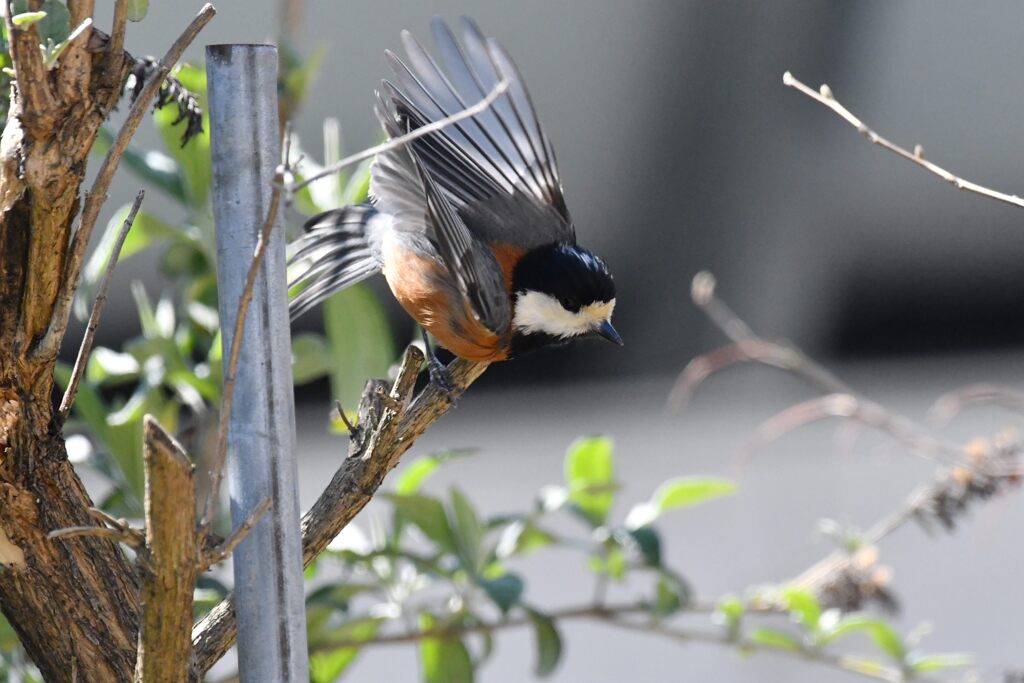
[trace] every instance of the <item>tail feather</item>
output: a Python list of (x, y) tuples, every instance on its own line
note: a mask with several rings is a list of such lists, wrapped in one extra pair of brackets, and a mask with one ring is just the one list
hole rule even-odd
[(369, 223), (379, 213), (371, 205), (356, 205), (325, 212), (310, 219), (305, 226), (306, 233), (293, 244), (293, 250), (289, 258), (289, 266), (297, 270), (289, 283), (289, 290), (299, 288), (289, 303), (290, 318), (294, 320), (331, 295), (379, 272), (380, 266), (373, 249), (368, 231)]

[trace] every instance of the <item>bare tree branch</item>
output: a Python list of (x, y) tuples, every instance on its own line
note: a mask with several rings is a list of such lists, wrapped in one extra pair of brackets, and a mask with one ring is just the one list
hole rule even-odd
[(133, 203), (116, 240), (99, 287), (73, 369), (71, 377), (61, 402), (59, 410), (60, 421), (67, 420), (81, 380), (86, 368), (100, 319), (107, 300), (107, 295), (112, 278), (122, 247), (135, 219), (145, 195), (144, 190), (140, 190)]
[(956, 188), (977, 194), (1019, 207), (1024, 208), (1024, 201), (1021, 197), (1000, 192), (961, 178), (925, 158), (922, 145), (916, 145), (912, 152), (884, 138), (866, 125), (835, 98), (830, 87), (823, 83), (817, 92), (800, 81), (787, 71), (783, 75), (783, 84), (795, 89), (832, 110), (852, 126), (869, 141), (889, 151), (914, 163), (949, 183)]
[(58, 351), (68, 323), (73, 299), (79, 283), (80, 272), (91, 235), (122, 156), (167, 75), (180, 58), (184, 51), (217, 12), (212, 4), (206, 4), (172, 45), (163, 59), (157, 74), (146, 84), (133, 105), (99, 169), (91, 190), (87, 194), (79, 225), (72, 239), (55, 305), (47, 331), (34, 350), (33, 356), (37, 358), (47, 358), (55, 356)]
[[(365, 387), (360, 404), (357, 435), (350, 440), (348, 455), (320, 497), (303, 518), (303, 562), (307, 566), (368, 502), (403, 455), (423, 432), (452, 406), (452, 395), (431, 384), (413, 400), (409, 401), (423, 358), (422, 352), (413, 345), (406, 349), (398, 375), (385, 400), (381, 396), (382, 382), (372, 379)], [(204, 673), (233, 645), (236, 635), (233, 599), (230, 595), (192, 629), (197, 670)], [(461, 393), (485, 371), (487, 364), (457, 360), (448, 368), (457, 393)]]
[(135, 683), (178, 683), (199, 679), (192, 670), (190, 629), (193, 611), (193, 595), (199, 570), (200, 551), (196, 530), (196, 504), (193, 465), (179, 445), (160, 426), (154, 417), (147, 414), (144, 418), (144, 432), (146, 545), (139, 555), (142, 579), (141, 598), (142, 618), (135, 674)]
[(204, 554), (201, 560), (201, 571), (205, 571), (211, 566), (227, 559), (250, 532), (271, 507), (273, 502), (270, 497), (265, 497), (246, 519), (231, 534), (225, 541), (211, 551)]

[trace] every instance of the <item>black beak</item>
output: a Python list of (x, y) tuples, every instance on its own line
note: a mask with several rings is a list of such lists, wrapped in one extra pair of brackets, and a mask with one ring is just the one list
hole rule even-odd
[(616, 345), (623, 346), (624, 342), (609, 320), (605, 320), (595, 332), (600, 336)]

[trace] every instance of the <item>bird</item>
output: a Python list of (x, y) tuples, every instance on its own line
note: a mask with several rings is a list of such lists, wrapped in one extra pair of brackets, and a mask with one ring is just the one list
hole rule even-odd
[[(472, 18), (460, 18), (461, 42), (446, 22), (435, 16), (431, 25), (440, 63), (407, 30), (401, 33), (406, 61), (389, 50), (384, 53), (395, 79), (381, 81), (373, 110), (389, 140), (457, 113), (482, 100), (504, 79), (508, 89), (485, 111), (378, 154), (371, 166), (369, 202), (327, 211), (309, 219), (290, 257), (293, 320), (335, 292), (382, 272), (395, 298), (421, 328), (455, 356), (475, 362), (497, 362), (585, 337), (600, 337), (622, 346), (622, 339), (610, 320), (616, 303), (615, 283), (605, 261), (577, 244), (576, 229), (566, 204), (553, 146), (544, 131), (518, 69), (496, 39), (485, 37)], [(444, 379), (444, 367), (426, 343), (432, 379)]]

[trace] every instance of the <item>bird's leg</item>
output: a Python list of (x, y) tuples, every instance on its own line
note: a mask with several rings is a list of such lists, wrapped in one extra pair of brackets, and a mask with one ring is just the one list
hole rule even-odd
[(450, 373), (447, 367), (437, 356), (426, 329), (421, 326), (420, 328), (424, 344), (426, 360), (431, 383), (447, 395), (452, 402), (456, 399), (460, 392), (453, 381)]

